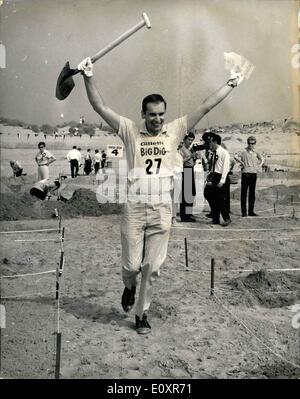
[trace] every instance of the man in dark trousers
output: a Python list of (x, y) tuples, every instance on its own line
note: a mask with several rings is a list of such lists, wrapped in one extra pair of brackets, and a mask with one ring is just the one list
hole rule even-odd
[(227, 177), (230, 165), (230, 156), (227, 150), (224, 149), (221, 145), (221, 137), (215, 133), (210, 140), (210, 148), (212, 152), (211, 165), (211, 170), (207, 178), (205, 189), (205, 195), (211, 207), (212, 220), (212, 224), (220, 224), (220, 213), (224, 219), (223, 226), (228, 226), (231, 222), (226, 201), (227, 184), (229, 184)]
[(248, 190), (249, 190), (248, 205), (248, 216), (258, 216), (254, 212), (255, 196), (255, 192), (257, 176), (257, 172), (264, 162), (264, 158), (258, 153), (254, 149), (256, 142), (256, 138), (253, 136), (249, 136), (247, 140), (248, 145), (245, 150), (235, 154), (234, 159), (240, 164), (242, 168), (241, 191), (241, 208), (242, 216), (245, 217), (247, 216), (247, 206), (246, 208)]
[(70, 163), (71, 175), (72, 178), (74, 178), (78, 176), (79, 167), (79, 163), (81, 159), (81, 155), (79, 151), (77, 150), (77, 146), (73, 146), (73, 149), (69, 151), (67, 155), (67, 159)]
[(179, 151), (182, 156), (183, 160), (182, 185), (182, 196), (180, 206), (180, 216), (182, 222), (196, 222), (196, 219), (192, 216), (192, 212), (194, 199), (196, 195), (196, 188), (195, 181), (194, 168), (195, 162), (197, 158), (197, 153), (192, 150), (191, 146), (195, 138), (194, 132), (189, 132), (185, 137), (182, 146)]
[(101, 159), (101, 168), (104, 168), (106, 164), (107, 156), (107, 155), (104, 150), (102, 150)]

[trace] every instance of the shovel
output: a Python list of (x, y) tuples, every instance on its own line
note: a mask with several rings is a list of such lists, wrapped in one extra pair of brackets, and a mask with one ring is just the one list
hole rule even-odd
[[(56, 98), (60, 100), (64, 100), (71, 92), (75, 85), (73, 78), (73, 76), (81, 72), (77, 69), (71, 69), (68, 61), (60, 73), (57, 81), (56, 88)], [(150, 21), (146, 13), (142, 14), (143, 19), (116, 39), (110, 43), (91, 58), (91, 62), (94, 63), (99, 59), (116, 47), (136, 32), (145, 26), (149, 29), (151, 28)]]

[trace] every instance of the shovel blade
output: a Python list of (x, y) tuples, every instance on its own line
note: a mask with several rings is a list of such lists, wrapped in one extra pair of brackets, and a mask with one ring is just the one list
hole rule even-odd
[(60, 100), (64, 100), (70, 93), (74, 87), (75, 85), (74, 81), (72, 77), (74, 75), (79, 72), (78, 71), (77, 69), (71, 69), (69, 63), (70, 62), (67, 62), (60, 73), (60, 74), (57, 81), (56, 88), (56, 98)]

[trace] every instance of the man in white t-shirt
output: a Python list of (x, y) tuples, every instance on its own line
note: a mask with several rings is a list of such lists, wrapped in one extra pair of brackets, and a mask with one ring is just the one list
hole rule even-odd
[[(232, 78), (216, 92), (210, 96), (191, 113), (169, 123), (165, 124), (166, 102), (160, 94), (153, 94), (144, 98), (142, 104), (142, 114), (143, 123), (141, 127), (131, 120), (119, 115), (106, 105), (97, 88), (93, 76), (93, 66), (91, 61), (89, 57), (78, 64), (78, 69), (82, 71), (89, 100), (94, 109), (118, 134), (125, 146), (128, 169), (128, 197), (124, 207), (123, 217), (121, 225), (122, 259), (122, 272), (123, 282), (125, 286), (121, 301), (124, 311), (128, 312), (134, 306), (137, 281), (137, 276), (141, 273), (140, 289), (135, 310), (136, 331), (140, 334), (148, 334), (151, 328), (147, 319), (147, 315), (151, 301), (153, 283), (160, 273), (160, 268), (166, 259), (168, 242), (171, 225), (172, 211), (171, 191), (177, 147), (187, 132), (197, 124), (204, 115), (225, 98), (242, 79), (242, 76)], [(149, 194), (149, 184), (152, 188)]]
[(57, 160), (56, 159), (46, 148), (46, 146), (45, 142), (39, 142), (38, 145), (39, 150), (35, 157), (35, 160), (38, 166), (38, 180), (48, 179), (49, 177), (49, 165)]
[(79, 165), (81, 161), (81, 154), (78, 150), (76, 145), (74, 145), (72, 149), (67, 154), (67, 159), (69, 163), (70, 161), (71, 177), (74, 178), (78, 176), (79, 169)]

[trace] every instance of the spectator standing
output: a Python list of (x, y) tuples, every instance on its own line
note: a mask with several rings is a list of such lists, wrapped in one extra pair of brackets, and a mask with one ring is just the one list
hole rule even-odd
[(212, 151), (211, 170), (207, 178), (205, 189), (205, 195), (211, 207), (212, 220), (212, 224), (220, 224), (220, 213), (224, 219), (223, 226), (228, 226), (231, 222), (228, 211), (228, 205), (226, 202), (226, 181), (230, 165), (230, 156), (227, 150), (224, 149), (221, 145), (221, 137), (215, 133), (210, 139), (210, 148)]
[[(82, 157), (81, 148), (80, 147), (77, 149), (79, 153), (79, 171), (82, 166)], [(78, 173), (79, 175), (79, 172)]]
[(73, 146), (73, 149), (68, 152), (67, 155), (67, 159), (69, 163), (70, 161), (71, 177), (74, 178), (78, 176), (79, 167), (79, 163), (81, 158), (81, 155), (77, 149), (77, 146)]
[(244, 151), (239, 152), (235, 154), (234, 159), (240, 164), (242, 169), (241, 190), (241, 208), (242, 216), (245, 217), (247, 216), (247, 195), (249, 190), (248, 203), (248, 216), (258, 216), (254, 211), (255, 197), (255, 193), (257, 177), (257, 172), (262, 166), (264, 162), (264, 158), (258, 153), (253, 149), (256, 143), (256, 139), (253, 135), (247, 138), (247, 146)]
[(183, 145), (180, 150), (183, 160), (182, 185), (182, 196), (180, 206), (180, 216), (182, 222), (195, 222), (196, 220), (192, 215), (193, 204), (196, 193), (195, 177), (194, 172), (194, 168), (195, 162), (198, 157), (197, 153), (192, 151), (190, 148), (195, 138), (194, 132), (190, 132), (184, 137)]
[(96, 176), (100, 168), (100, 165), (102, 157), (101, 154), (100, 154), (98, 149), (95, 150), (94, 161), (94, 166), (95, 174)]
[(86, 175), (89, 175), (91, 173), (92, 169), (92, 159), (91, 150), (89, 149), (87, 149), (87, 152), (85, 156), (84, 171)]
[(107, 156), (107, 155), (104, 150), (102, 150), (101, 161), (101, 168), (104, 168), (106, 164)]
[(36, 155), (35, 160), (38, 166), (38, 181), (46, 179), (50, 178), (49, 177), (49, 165), (57, 160), (56, 159), (46, 148), (46, 146), (45, 142), (39, 142), (38, 145), (39, 151)]
[(183, 165), (183, 159), (181, 153), (178, 151), (182, 148), (183, 142), (181, 142), (178, 147), (176, 154), (175, 166), (174, 171), (173, 180), (173, 184), (171, 193), (172, 199), (172, 224), (176, 223), (177, 208), (178, 208), (177, 204), (181, 202), (179, 200), (180, 198), (182, 181)]

